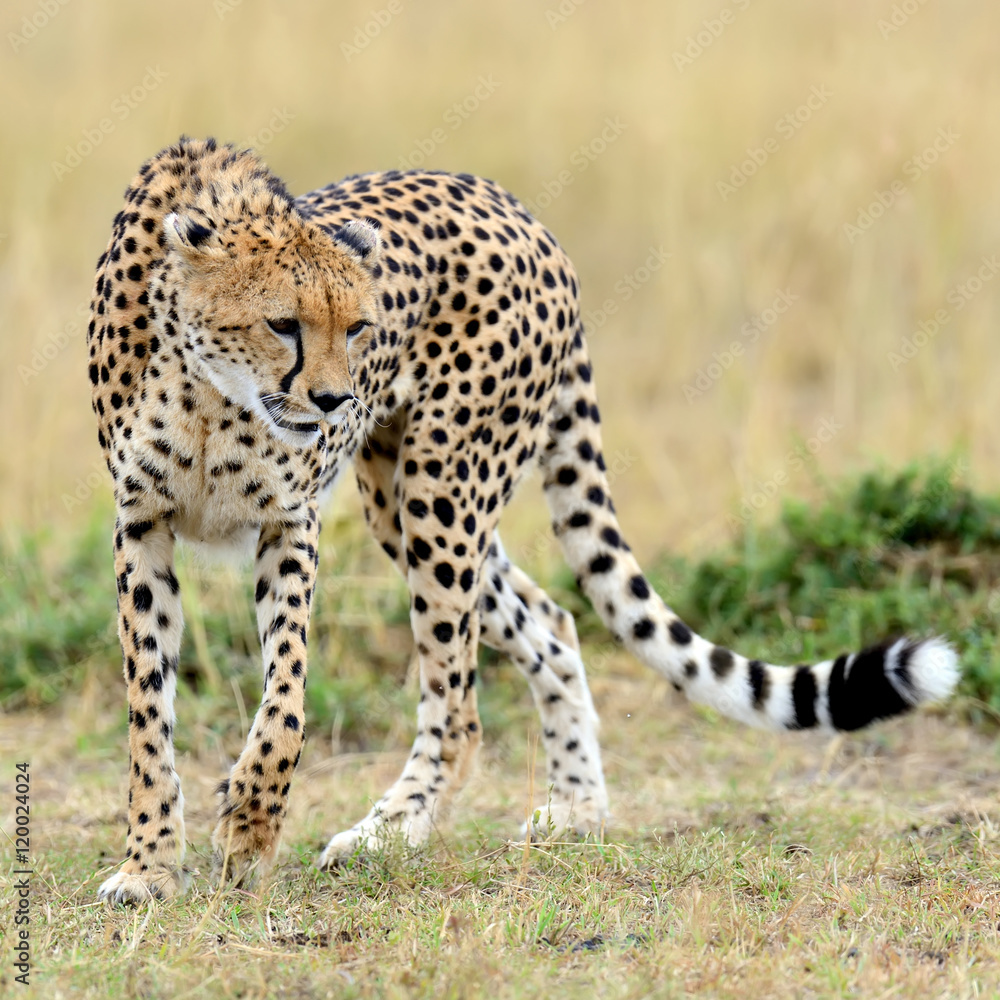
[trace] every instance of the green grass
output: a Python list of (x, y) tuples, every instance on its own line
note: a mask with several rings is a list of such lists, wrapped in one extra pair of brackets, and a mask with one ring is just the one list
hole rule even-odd
[(676, 593), (676, 606), (704, 635), (775, 662), (801, 662), (898, 634), (942, 634), (956, 644), (964, 666), (961, 693), (1000, 711), (1000, 652), (995, 625), (1000, 604), (1000, 498), (977, 495), (960, 479), (960, 464), (939, 463), (898, 472), (872, 472), (855, 481), (829, 486), (826, 497), (815, 503), (786, 501), (779, 524), (744, 532), (732, 549), (692, 566), (682, 561), (661, 563), (664, 584)]
[[(648, 567), (660, 592), (698, 632), (746, 653), (780, 662), (800, 662), (897, 634), (942, 634), (958, 644), (964, 667), (962, 693), (1000, 712), (1000, 650), (994, 622), (1000, 605), (1000, 498), (975, 494), (963, 483), (957, 462), (878, 472), (826, 487), (826, 497), (815, 503), (787, 500), (777, 523), (758, 527), (753, 523), (725, 550), (699, 561), (665, 556)], [(8, 707), (52, 703), (81, 676), (80, 663), (92, 665), (108, 683), (116, 677), (117, 641), (114, 631), (114, 582), (107, 533), (111, 512), (99, 508), (87, 526), (56, 559), (45, 535), (26, 535), (0, 549), (8, 584), (0, 589), (0, 697)], [(309, 635), (314, 657), (339, 667), (309, 680), (310, 716), (326, 727), (341, 714), (344, 738), (361, 738), (352, 719), (373, 720), (400, 710), (398, 691), (409, 653), (406, 588), (346, 517), (324, 527), (321, 577)], [(248, 705), (256, 695), (258, 650), (249, 572), (202, 567), (180, 550), (187, 625), (179, 672), (195, 692), (229, 690), (223, 676), (237, 676)], [(607, 640), (606, 632), (564, 568), (548, 584), (555, 598), (577, 614), (583, 639)]]
[[(565, 572), (546, 582), (555, 597), (576, 612), (598, 709), (614, 818), (602, 842), (525, 846), (510, 839), (541, 786), (528, 775), (536, 756), (537, 718), (516, 672), (485, 652), (481, 704), (486, 741), (478, 775), (425, 851), (388, 850), (338, 875), (319, 874), (312, 865), (325, 838), (357, 819), (394, 775), (411, 738), (415, 692), (406, 679), (410, 645), (405, 589), (352, 518), (332, 516), (325, 526), (311, 647), (307, 740), (278, 867), (256, 892), (215, 892), (208, 843), (215, 812), (214, 784), (241, 747), (258, 696), (259, 670), (247, 572), (181, 563), (187, 622), (175, 739), (187, 803), (189, 892), (171, 904), (114, 910), (94, 902), (96, 887), (118, 861), (124, 831), (125, 711), (113, 623), (114, 595), (104, 508), (68, 548), (30, 534), (2, 551), (10, 585), (0, 590), (0, 678), (7, 712), (2, 759), (32, 761), (33, 949), (38, 995), (96, 997), (516, 997), (539, 996), (990, 995), (1000, 982), (1000, 823), (992, 781), (1000, 760), (989, 720), (1000, 705), (1000, 666), (993, 630), (1000, 502), (971, 492), (953, 465), (936, 464), (831, 484), (816, 504), (787, 502), (777, 523), (747, 529), (730, 548), (698, 562), (664, 556), (650, 568), (661, 592), (697, 630), (746, 652), (788, 662), (824, 656), (894, 632), (941, 633), (955, 641), (963, 661), (962, 696), (951, 709), (914, 716), (849, 737), (753, 733), (686, 704), (612, 643)], [(0, 946), (2, 977), (13, 962), (9, 937)], [(4, 893), (0, 921), (11, 927), (13, 896)]]

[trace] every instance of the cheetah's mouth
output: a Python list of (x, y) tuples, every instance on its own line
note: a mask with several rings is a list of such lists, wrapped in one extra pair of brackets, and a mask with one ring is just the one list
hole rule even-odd
[(283, 399), (279, 397), (269, 399), (265, 397), (261, 397), (268, 415), (276, 426), (281, 429), (298, 435), (313, 436), (319, 432), (320, 428), (319, 421), (304, 419), (296, 420), (287, 414)]
[(283, 429), (297, 433), (310, 435), (319, 432), (319, 423), (315, 422), (295, 422), (283, 417), (276, 416), (272, 413), (272, 419), (277, 426)]

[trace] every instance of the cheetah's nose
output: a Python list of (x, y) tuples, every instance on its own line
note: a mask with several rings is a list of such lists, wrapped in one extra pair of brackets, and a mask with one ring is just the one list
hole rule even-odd
[(309, 397), (313, 403), (319, 407), (325, 413), (329, 413), (337, 408), (342, 404), (353, 397), (350, 395), (336, 395), (332, 393), (323, 393), (317, 394), (310, 390)]

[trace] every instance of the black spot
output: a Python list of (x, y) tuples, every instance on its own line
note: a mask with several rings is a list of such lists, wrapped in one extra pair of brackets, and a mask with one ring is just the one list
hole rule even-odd
[(454, 520), (454, 508), (450, 501), (445, 498), (436, 498), (433, 504), (434, 513), (443, 526), (450, 527)]
[(669, 633), (674, 642), (679, 645), (686, 645), (690, 643), (692, 639), (692, 633), (689, 627), (679, 619), (674, 619), (669, 626)]
[(712, 650), (709, 658), (711, 667), (716, 676), (720, 679), (724, 678), (732, 671), (734, 664), (734, 659), (731, 651), (723, 647), (715, 646)]
[(445, 622), (441, 622), (434, 626), (434, 634), (438, 641), (443, 644), (447, 644), (452, 640), (454, 632), (452, 624)]
[(601, 533), (601, 538), (605, 543), (614, 548), (621, 547), (622, 543), (618, 531), (611, 527), (605, 527)]
[(150, 588), (144, 584), (140, 584), (134, 588), (132, 596), (135, 609), (140, 612), (146, 612), (152, 607), (152, 594)]
[(647, 582), (642, 575), (637, 575), (632, 577), (629, 583), (630, 589), (634, 597), (641, 600), (647, 600), (650, 596), (650, 590)]
[(634, 637), (638, 640), (649, 639), (655, 632), (655, 624), (650, 618), (644, 618), (634, 624), (633, 631)]

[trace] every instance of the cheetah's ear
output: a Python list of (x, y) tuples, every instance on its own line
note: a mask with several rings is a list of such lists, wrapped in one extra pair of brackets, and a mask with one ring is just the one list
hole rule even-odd
[(168, 245), (177, 252), (187, 265), (196, 266), (221, 259), (226, 255), (219, 245), (216, 231), (194, 218), (171, 213), (163, 219), (164, 231)]
[(332, 234), (332, 239), (358, 263), (370, 270), (375, 266), (381, 255), (382, 243), (375, 226), (368, 221), (358, 220), (350, 220)]

